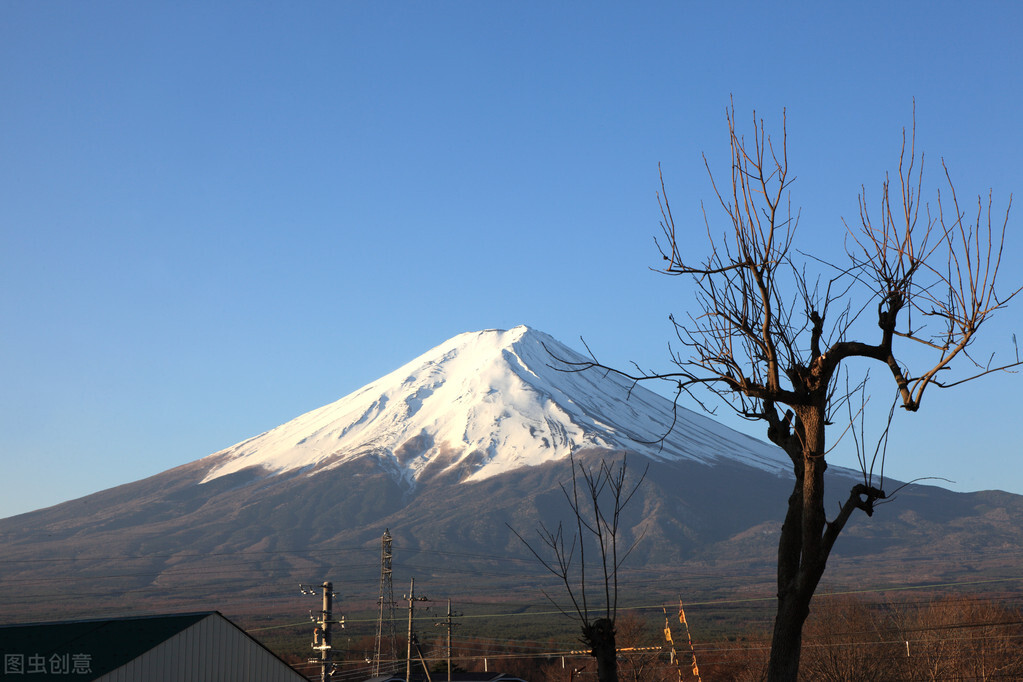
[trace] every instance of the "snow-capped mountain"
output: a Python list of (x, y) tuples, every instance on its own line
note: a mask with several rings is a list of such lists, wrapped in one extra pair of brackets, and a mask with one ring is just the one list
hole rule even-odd
[(727, 428), (704, 416), (679, 407), (674, 425), (672, 402), (619, 376), (595, 371), (573, 371), (565, 362), (585, 361), (583, 356), (547, 335), (522, 325), (509, 330), (488, 330), (458, 335), (380, 379), (343, 398), (209, 457), (213, 463), (203, 483), (254, 466), (273, 474), (307, 468), (316, 473), (370, 455), (410, 485), (425, 471), (459, 470), (463, 481), (478, 481), (521, 467), (562, 459), (584, 449), (627, 450), (658, 460), (736, 461), (781, 475), (791, 467), (781, 450)]
[[(394, 539), (396, 581), (414, 575), (437, 593), (491, 601), (503, 594), (543, 602), (537, 588), (548, 578), (513, 532), (572, 523), (563, 486), (574, 478), (569, 455), (586, 468), (627, 453), (630, 476), (646, 476), (619, 522), (623, 545), (637, 543), (626, 566), (640, 582), (623, 586), (633, 598), (676, 600), (679, 577), (703, 576), (709, 590), (746, 589), (759, 582), (769, 595), (778, 534), (793, 479), (787, 459), (778, 449), (680, 407), (674, 426), (671, 401), (613, 375), (592, 371), (573, 372), (559, 360), (578, 361), (584, 357), (537, 330), (518, 327), (461, 334), (348, 396), (227, 449), (152, 476), (45, 509), (0, 520), (0, 620), (45, 619), (57, 610), (69, 616), (217, 607), (254, 613), (281, 608), (278, 600), (299, 582), (336, 579), (376, 609), (382, 533), (388, 528)], [(985, 552), (1017, 575), (1018, 561), (1011, 551), (1023, 543), (1023, 497), (997, 492), (962, 494), (928, 486), (911, 486), (869, 518), (858, 516), (837, 542), (828, 576), (841, 576), (844, 555), (850, 559), (849, 581), (861, 580), (862, 565), (871, 565), (875, 580), (905, 581), (907, 564), (933, 582), (958, 580), (957, 567)], [(848, 496), (853, 472), (831, 466), (828, 487), (835, 500)], [(923, 555), (942, 557), (939, 565), (900, 562)]]

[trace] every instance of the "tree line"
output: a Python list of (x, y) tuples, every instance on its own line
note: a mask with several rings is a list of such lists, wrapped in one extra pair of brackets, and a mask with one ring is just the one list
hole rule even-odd
[[(817, 600), (804, 631), (800, 680), (819, 682), (916, 682), (1009, 680), (1023, 678), (1023, 611), (998, 596), (937, 595), (913, 601), (876, 601), (850, 596), (826, 596)], [(759, 682), (766, 679), (770, 644), (767, 630), (755, 629), (704, 640), (695, 621), (692, 650), (688, 648), (676, 614), (669, 610), (668, 623), (675, 641), (676, 656), (674, 660), (664, 636), (665, 616), (657, 612), (620, 611), (616, 620), (617, 674), (621, 682)], [(528, 642), (502, 642), (491, 639), (462, 637), (452, 641), (453, 671), (486, 669), (507, 673), (534, 682), (584, 682), (597, 680), (596, 662), (579, 641), (574, 654), (563, 653), (576, 643), (558, 638)], [(434, 680), (446, 680), (446, 642), (440, 636), (423, 640), (423, 650)], [(366, 666), (359, 653), (372, 645), (371, 638), (354, 642), (333, 679), (354, 679)], [(694, 673), (693, 652), (699, 676)]]

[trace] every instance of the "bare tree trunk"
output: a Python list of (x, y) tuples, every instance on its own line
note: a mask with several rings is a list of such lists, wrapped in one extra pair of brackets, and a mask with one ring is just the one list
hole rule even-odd
[(809, 600), (798, 595), (790, 595), (786, 597), (779, 596), (779, 600), (772, 640), (767, 679), (771, 682), (797, 680), (799, 670), (803, 625), (809, 613)]
[(591, 648), (591, 654), (597, 663), (597, 676), (598, 682), (618, 682), (615, 633), (615, 625), (613, 621), (602, 617), (583, 627), (583, 639)]
[(779, 544), (778, 579), (778, 605), (772, 638), (771, 652), (768, 669), (768, 682), (793, 681), (797, 679), (800, 659), (803, 625), (809, 614), (809, 606), (819, 575), (816, 580), (806, 573), (807, 567), (803, 563), (806, 559), (802, 540), (804, 500), (802, 494), (802, 480), (797, 480), (794, 491), (789, 500), (789, 509)]
[(834, 538), (829, 536), (824, 503), (824, 472), (827, 466), (824, 457), (824, 413), (823, 408), (812, 406), (799, 409), (795, 435), (785, 437), (783, 445), (793, 461), (796, 478), (779, 542), (777, 578), (778, 583), (778, 606), (773, 633), (768, 672), (768, 682), (793, 682), (798, 678), (803, 626), (809, 614), (811, 600), (824, 571)]

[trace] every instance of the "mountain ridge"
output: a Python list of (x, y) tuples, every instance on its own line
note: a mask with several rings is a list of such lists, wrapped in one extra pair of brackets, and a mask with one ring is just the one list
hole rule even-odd
[(426, 468), (462, 469), (462, 481), (478, 481), (515, 468), (565, 458), (578, 449), (631, 450), (652, 459), (691, 459), (699, 461), (740, 458), (749, 464), (783, 475), (791, 466), (779, 449), (723, 426), (706, 417), (672, 405), (668, 400), (617, 375), (574, 371), (562, 361), (581, 362), (586, 358), (546, 334), (521, 325), (508, 330), (493, 329), (459, 334), (371, 383), (338, 400), (207, 457), (212, 465), (203, 483), (250, 466), (262, 467), (270, 475), (308, 467), (318, 472), (361, 456), (374, 455), (386, 461), (410, 488)]

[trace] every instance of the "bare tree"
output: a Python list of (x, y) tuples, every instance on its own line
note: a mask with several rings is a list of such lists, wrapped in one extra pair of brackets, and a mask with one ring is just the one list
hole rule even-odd
[(619, 665), (619, 675), (623, 682), (678, 682), (679, 678), (678, 668), (661, 659), (666, 659), (663, 631), (653, 622), (644, 619), (640, 613), (635, 611), (627, 611), (619, 614), (616, 620), (616, 643), (618, 647)]
[[(622, 513), (642, 482), (646, 471), (636, 480), (628, 480), (627, 458), (623, 456), (618, 465), (603, 459), (592, 469), (577, 461), (573, 456), (570, 460), (572, 468), (571, 486), (562, 483), (561, 488), (576, 522), (574, 531), (566, 531), (562, 522), (554, 529), (540, 522), (537, 528), (539, 542), (535, 547), (514, 529), (510, 528), (543, 566), (559, 579), (565, 589), (571, 608), (571, 613), (549, 595), (545, 594), (562, 612), (576, 619), (581, 627), (583, 643), (588, 646), (596, 663), (598, 682), (617, 682), (616, 623), (618, 596), (618, 570), (640, 539), (623, 551), (619, 548)], [(597, 579), (587, 578), (587, 570), (597, 570)]]
[[(908, 140), (905, 131), (896, 176), (883, 179), (879, 203), (872, 209), (861, 192), (859, 222), (847, 227), (846, 261), (839, 266), (795, 249), (799, 214), (792, 211), (785, 125), (777, 145), (754, 115), (751, 141), (736, 132), (734, 108), (726, 112), (731, 152), (731, 184), (724, 190), (710, 177), (727, 221), (718, 238), (704, 209), (710, 253), (703, 260), (693, 259), (692, 234), (677, 230), (661, 180), (662, 240), (657, 240), (667, 275), (690, 277), (697, 290), (695, 309), (683, 322), (671, 317), (680, 348), (670, 350), (676, 368), (666, 373), (620, 371), (597, 362), (567, 363), (570, 370), (598, 368), (638, 380), (670, 380), (676, 385), (676, 397), (704, 386), (744, 418), (766, 422), (767, 437), (790, 457), (795, 479), (780, 537), (777, 572), (778, 601), (768, 672), (769, 680), (795, 680), (799, 669), (802, 627), (835, 541), (856, 509), (872, 516), (876, 502), (887, 497), (883, 484), (883, 448), (861, 459), (863, 477), (830, 521), (825, 511), (824, 480), (828, 450), (826, 431), (838, 411), (866, 388), (868, 375), (853, 386), (838, 381), (844, 361), (859, 359), (880, 363), (891, 374), (900, 407), (917, 412), (927, 389), (951, 387), (989, 373), (1020, 365), (1019, 358), (1000, 367), (976, 362), (968, 351), (981, 327), (1019, 292), (1019, 288), (999, 298), (996, 288), (1008, 215), (995, 221), (991, 199), (978, 198), (975, 219), (968, 221), (943, 161), (947, 193), (938, 192), (935, 214), (921, 200), (923, 157), (915, 151), (915, 124)], [(967, 374), (953, 379), (953, 362), (971, 367)], [(810, 276), (808, 266), (827, 274)]]
[(804, 638), (806, 645), (801, 667), (801, 678), (823, 682), (844, 682), (850, 680), (861, 682), (882, 682), (903, 678), (895, 673), (903, 653), (903, 643), (894, 637), (884, 610), (874, 608), (866, 601), (848, 596), (835, 596), (822, 600), (824, 605), (816, 606), (806, 625)]
[(1020, 679), (1023, 674), (1023, 622), (1019, 608), (1011, 608), (996, 597), (987, 599), (961, 596), (945, 596), (927, 603), (917, 604), (915, 609), (905, 608), (898, 616), (898, 639), (905, 644), (905, 655), (901, 662), (906, 672), (901, 678), (912, 680), (967, 679), (976, 680), (1003, 679)]

